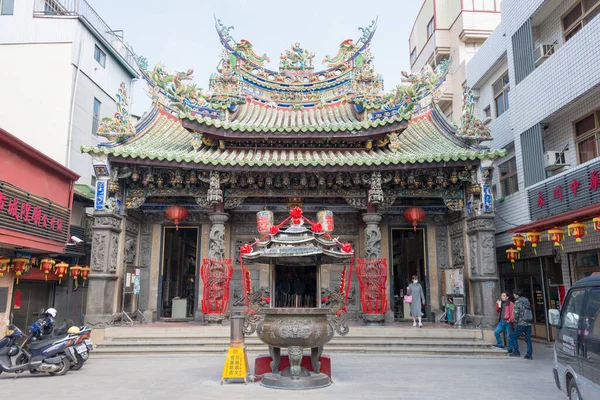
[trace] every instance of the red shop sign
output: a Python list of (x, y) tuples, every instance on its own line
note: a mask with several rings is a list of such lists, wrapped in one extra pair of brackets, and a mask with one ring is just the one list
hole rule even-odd
[(69, 228), (70, 213), (69, 209), (56, 204), (48, 200), (31, 194), (5, 182), (0, 181), (0, 228), (3, 228), (62, 242), (66, 242)]

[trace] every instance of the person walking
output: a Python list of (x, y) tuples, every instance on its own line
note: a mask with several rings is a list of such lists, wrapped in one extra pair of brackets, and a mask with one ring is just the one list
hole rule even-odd
[(497, 300), (495, 308), (498, 315), (498, 323), (494, 332), (497, 342), (497, 344), (493, 346), (500, 349), (504, 349), (504, 345), (501, 336), (502, 332), (506, 332), (506, 339), (508, 343), (508, 353), (512, 353), (512, 343), (510, 338), (512, 331), (512, 324), (514, 321), (514, 306), (509, 297), (507, 292), (502, 292), (499, 300)]
[(425, 305), (425, 298), (424, 293), (422, 287), (419, 283), (417, 275), (412, 275), (412, 281), (408, 287), (408, 294), (412, 297), (412, 301), (410, 305), (410, 314), (413, 320), (413, 327), (417, 327), (417, 318), (419, 328), (423, 328), (422, 319), (423, 314), (422, 309)]
[(518, 342), (518, 340), (521, 335), (525, 335), (525, 339), (527, 347), (527, 352), (524, 358), (532, 361), (532, 349), (531, 334), (533, 317), (531, 305), (528, 299), (521, 296), (522, 292), (518, 289), (515, 289), (513, 293), (515, 300), (514, 311), (515, 321), (517, 325), (515, 332), (511, 336), (512, 347), (513, 351), (510, 355), (512, 357), (520, 357), (520, 352)]

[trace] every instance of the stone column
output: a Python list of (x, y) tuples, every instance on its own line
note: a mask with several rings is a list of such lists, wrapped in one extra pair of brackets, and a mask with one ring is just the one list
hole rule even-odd
[[(211, 226), (209, 236), (209, 241), (208, 258), (221, 259), (225, 257), (225, 224), (230, 216), (226, 213), (222, 212), (213, 212), (209, 214), (209, 219), (211, 222)], [(197, 320), (202, 319), (208, 323), (220, 324), (227, 318), (227, 314), (205, 314), (201, 317), (196, 316)], [(197, 313), (201, 313), (200, 309)]]
[[(365, 259), (382, 258), (381, 245), (381, 238), (382, 240), (381, 230), (379, 224), (382, 219), (382, 214), (375, 212), (368, 212), (363, 214), (363, 220), (366, 224), (365, 231)], [(363, 314), (363, 318), (366, 323), (370, 325), (383, 323), (385, 319), (385, 314)]]
[(118, 260), (121, 247), (120, 239), (122, 228), (122, 217), (111, 212), (101, 212), (95, 211), (92, 232), (91, 271), (89, 278), (89, 285), (87, 303), (86, 321), (96, 327), (101, 327), (114, 321), (114, 313), (118, 308), (115, 302), (119, 291), (117, 286), (118, 278)]
[(477, 324), (481, 324), (483, 328), (493, 328), (498, 319), (495, 310), (495, 302), (499, 297), (499, 274), (496, 260), (494, 218), (493, 214), (487, 214), (467, 218), (467, 250), (469, 266), (467, 273), (469, 284), (469, 304), (471, 309), (467, 311), (473, 318)]
[(375, 213), (364, 213), (362, 217), (364, 222), (366, 223), (365, 234), (365, 258), (369, 259), (372, 258), (381, 258), (382, 255), (381, 250), (381, 232), (379, 224), (382, 219), (382, 215), (379, 213), (373, 212)]

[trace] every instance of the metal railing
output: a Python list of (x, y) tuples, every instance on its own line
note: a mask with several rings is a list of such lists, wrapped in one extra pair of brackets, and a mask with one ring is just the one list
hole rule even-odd
[(96, 32), (117, 54), (121, 56), (126, 63), (133, 69), (137, 71), (136, 55), (124, 41), (122, 35), (117, 34), (118, 31), (114, 31), (109, 27), (89, 4), (84, 0), (34, 0), (34, 4), (33, 17), (55, 17), (53, 18), (75, 17), (79, 18), (88, 28)]

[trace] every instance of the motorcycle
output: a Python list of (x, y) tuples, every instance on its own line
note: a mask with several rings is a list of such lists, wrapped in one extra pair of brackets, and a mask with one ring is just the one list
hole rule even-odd
[[(46, 372), (54, 376), (60, 376), (66, 374), (70, 368), (71, 362), (77, 359), (74, 351), (71, 347), (78, 337), (74, 335), (68, 335), (63, 337), (35, 340), (40, 337), (44, 326), (44, 320), (40, 319), (30, 326), (30, 333), (19, 347), (16, 342), (25, 336), (19, 328), (12, 324), (8, 326), (4, 337), (0, 342), (0, 372), (20, 374), (25, 371), (30, 371), (31, 373)], [(16, 357), (15, 363), (11, 360)]]
[(93, 343), (91, 339), (91, 329), (86, 326), (78, 327), (76, 326), (72, 326), (68, 329), (68, 333), (78, 337), (73, 345), (74, 353), (76, 358), (76, 362), (71, 362), (70, 370), (78, 370), (82, 368), (84, 363), (88, 360), (89, 354), (93, 349)]

